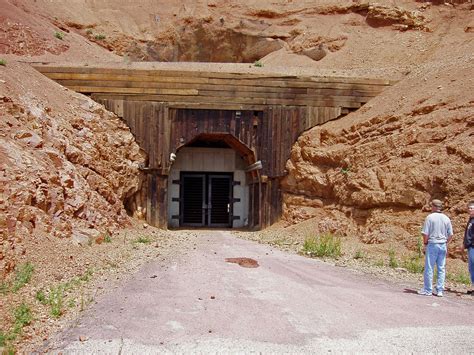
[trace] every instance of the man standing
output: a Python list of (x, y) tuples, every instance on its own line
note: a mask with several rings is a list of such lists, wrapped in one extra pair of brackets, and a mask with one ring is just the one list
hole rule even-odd
[(451, 221), (446, 215), (441, 212), (443, 207), (442, 202), (436, 199), (431, 202), (432, 212), (426, 218), (423, 227), (422, 232), (425, 249), (424, 285), (424, 287), (417, 294), (430, 296), (434, 293), (432, 288), (434, 265), (436, 264), (437, 269), (436, 296), (443, 297), (444, 284), (446, 272), (445, 268), (447, 252), (447, 245), (453, 237), (453, 231)]
[(471, 283), (471, 290), (466, 292), (469, 294), (474, 295), (474, 200), (468, 203), (469, 220), (465, 230), (464, 239), (463, 244), (465, 249), (467, 249), (468, 255), (468, 267), (470, 275)]

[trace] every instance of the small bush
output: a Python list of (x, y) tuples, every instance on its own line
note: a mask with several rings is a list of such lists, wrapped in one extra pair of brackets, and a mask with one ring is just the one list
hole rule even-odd
[(92, 29), (87, 29), (86, 32), (86, 34), (91, 35), (93, 33)]
[(342, 254), (341, 249), (341, 239), (329, 233), (317, 236), (311, 236), (306, 238), (303, 247), (303, 253), (312, 257), (332, 257), (334, 258), (338, 257)]
[(88, 282), (93, 274), (94, 273), (93, 269), (89, 268), (88, 268), (84, 274), (79, 277), (79, 280), (84, 282)]
[(383, 260), (380, 259), (378, 260), (374, 263), (375, 266), (380, 267), (384, 267), (385, 265)]
[(58, 31), (54, 33), (54, 37), (60, 40), (63, 40), (64, 36), (64, 33), (59, 31)]
[(403, 261), (402, 265), (405, 269), (411, 273), (415, 273), (415, 274), (419, 273), (423, 273), (424, 268), (424, 264), (422, 259), (417, 256), (415, 256), (410, 258)]
[(46, 295), (43, 290), (39, 290), (38, 292), (37, 290), (35, 297), (40, 303), (44, 305), (48, 304), (48, 301)]
[(258, 60), (254, 62), (254, 66), (257, 67), (263, 67), (263, 63), (260, 61)]
[(101, 34), (97, 34), (93, 37), (97, 40), (103, 40), (107, 37), (105, 35)]
[(5, 59), (0, 59), (0, 66), (6, 66), (6, 62), (7, 63)]
[(447, 276), (447, 278), (452, 281), (466, 285), (470, 285), (471, 283), (469, 274), (468, 274), (464, 272), (459, 272), (455, 274), (448, 273)]
[(7, 336), (4, 332), (0, 330), (0, 347), (4, 347), (6, 344)]
[(51, 308), (50, 313), (54, 318), (59, 318), (63, 313), (63, 303), (64, 293), (63, 288), (60, 284), (59, 286), (51, 288), (49, 293), (48, 302)]
[(104, 242), (109, 243), (113, 242), (112, 241), (111, 236), (108, 234), (106, 234), (104, 238)]
[(397, 268), (399, 265), (398, 261), (396, 257), (394, 249), (390, 249), (388, 253), (389, 253), (389, 266), (392, 268)]
[(34, 270), (34, 266), (30, 263), (28, 262), (20, 265), (16, 273), (14, 282), (13, 283), (12, 288), (13, 292), (16, 292), (26, 284), (29, 282), (32, 276)]
[(134, 241), (136, 243), (148, 244), (152, 241), (147, 237), (143, 236), (141, 236)]
[(16, 334), (20, 334), (24, 326), (29, 325), (33, 319), (31, 311), (29, 307), (29, 306), (24, 303), (21, 304), (21, 305), (14, 310), (14, 328), (13, 332)]
[(358, 260), (360, 259), (364, 259), (365, 257), (365, 253), (363, 251), (359, 250), (357, 250), (354, 256), (354, 259)]

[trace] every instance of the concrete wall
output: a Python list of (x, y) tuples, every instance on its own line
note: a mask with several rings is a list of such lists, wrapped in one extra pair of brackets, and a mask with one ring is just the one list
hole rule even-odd
[(220, 148), (204, 148), (184, 147), (177, 153), (177, 157), (171, 168), (168, 183), (168, 223), (169, 227), (179, 227), (179, 220), (170, 218), (179, 214), (179, 202), (173, 202), (172, 198), (180, 197), (180, 185), (171, 183), (174, 180), (179, 180), (181, 171), (192, 172), (225, 172), (234, 174), (234, 181), (240, 181), (241, 185), (237, 185), (233, 187), (233, 194), (234, 198), (240, 198), (242, 201), (234, 203), (234, 216), (240, 216), (240, 220), (233, 220), (233, 228), (238, 228), (245, 227), (248, 222), (249, 198), (249, 190), (246, 184), (246, 178), (244, 170), (246, 165), (242, 158), (232, 149)]

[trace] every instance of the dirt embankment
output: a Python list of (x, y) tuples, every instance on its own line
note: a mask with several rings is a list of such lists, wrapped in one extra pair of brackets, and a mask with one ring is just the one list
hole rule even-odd
[[(316, 128), (301, 136), (292, 152), (291, 158), (287, 165), (289, 176), (284, 180), (285, 200), (285, 217), (290, 224), (318, 215), (325, 215), (320, 226), (322, 230), (357, 236), (367, 243), (380, 243), (398, 241), (410, 249), (415, 249), (423, 219), (429, 209), (429, 201), (435, 197), (445, 201), (446, 211), (453, 219), (456, 232), (456, 248), (451, 249), (451, 256), (459, 256), (462, 236), (466, 214), (466, 203), (474, 198), (473, 168), (474, 154), (472, 143), (474, 132), (474, 101), (469, 93), (474, 89), (472, 55), (466, 55), (451, 63), (432, 64), (416, 70), (382, 95), (372, 101), (358, 112), (325, 126)], [(322, 222), (328, 218), (334, 221), (329, 225)]]
[(47, 79), (27, 65), (9, 63), (4, 67), (0, 67), (2, 78), (0, 85), (1, 137), (0, 154), (1, 178), (0, 229), (2, 244), (0, 262), (3, 278), (13, 271), (17, 263), (35, 253), (35, 245), (60, 238), (73, 238), (77, 244), (86, 244), (89, 238), (97, 238), (113, 232), (130, 222), (123, 208), (123, 202), (138, 189), (140, 180), (138, 166), (144, 159), (129, 130), (122, 121), (88, 98), (65, 89)]

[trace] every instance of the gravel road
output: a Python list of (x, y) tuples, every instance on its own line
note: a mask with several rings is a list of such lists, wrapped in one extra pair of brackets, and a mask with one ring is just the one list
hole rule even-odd
[[(77, 322), (58, 336), (52, 346), (52, 353), (149, 354), (158, 353), (250, 353), (379, 352), (431, 352), (474, 353), (474, 302), (448, 294), (445, 298), (418, 296), (413, 285), (394, 284), (315, 260), (275, 250), (269, 246), (236, 238), (227, 232), (189, 232), (189, 250), (185, 250), (171, 263), (151, 262), (121, 285), (100, 297)], [(234, 262), (228, 262), (225, 258), (250, 258), (258, 263), (258, 267), (244, 267)], [(257, 266), (250, 262), (243, 266)]]

